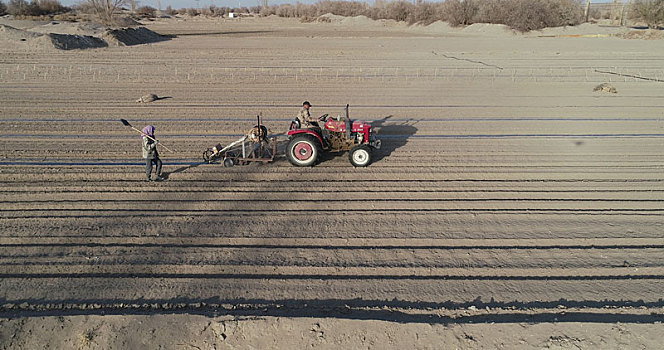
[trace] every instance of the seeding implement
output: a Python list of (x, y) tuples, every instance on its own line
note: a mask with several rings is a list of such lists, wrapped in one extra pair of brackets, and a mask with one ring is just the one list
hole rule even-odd
[(266, 127), (261, 124), (260, 116), (258, 116), (256, 125), (245, 135), (223, 148), (220, 144), (208, 149), (203, 152), (203, 158), (206, 162), (211, 163), (223, 159), (222, 163), (226, 167), (231, 167), (235, 165), (245, 165), (251, 162), (261, 162), (265, 164), (273, 161), (276, 154), (277, 141), (277, 137), (267, 138), (268, 131)]

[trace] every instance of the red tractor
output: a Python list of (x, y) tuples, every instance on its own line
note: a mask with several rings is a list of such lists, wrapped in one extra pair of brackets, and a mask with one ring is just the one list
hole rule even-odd
[(349, 159), (351, 164), (356, 167), (366, 167), (371, 163), (372, 151), (381, 147), (381, 141), (376, 139), (370, 124), (362, 121), (351, 121), (348, 115), (348, 104), (345, 109), (345, 119), (340, 116), (335, 118), (324, 115), (318, 119), (325, 124), (322, 129), (317, 125), (310, 128), (301, 128), (297, 119), (293, 121), (288, 132), (289, 142), (286, 151), (287, 158), (294, 166), (313, 166), (318, 162), (321, 152), (338, 152), (349, 151)]

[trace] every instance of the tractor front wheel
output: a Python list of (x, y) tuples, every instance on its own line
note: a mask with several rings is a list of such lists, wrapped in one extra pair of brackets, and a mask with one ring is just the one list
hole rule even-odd
[(351, 164), (356, 167), (365, 167), (369, 165), (371, 161), (371, 150), (369, 146), (365, 145), (358, 145), (351, 149), (349, 153), (349, 159)]
[(295, 135), (290, 141), (287, 147), (286, 155), (291, 164), (302, 167), (315, 165), (321, 152), (320, 142), (312, 136), (308, 135)]

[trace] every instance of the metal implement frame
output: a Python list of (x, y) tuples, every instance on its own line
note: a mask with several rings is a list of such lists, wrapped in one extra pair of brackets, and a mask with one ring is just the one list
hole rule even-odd
[(225, 151), (223, 160), (230, 159), (233, 161), (233, 165), (245, 165), (251, 162), (261, 162), (265, 164), (273, 161), (275, 157), (277, 148), (277, 137), (272, 137), (269, 142), (272, 144), (270, 157), (266, 157), (266, 146), (267, 142), (260, 140), (257, 147), (249, 152), (247, 152), (246, 140), (242, 140), (242, 155), (235, 155), (235, 153), (231, 151)]

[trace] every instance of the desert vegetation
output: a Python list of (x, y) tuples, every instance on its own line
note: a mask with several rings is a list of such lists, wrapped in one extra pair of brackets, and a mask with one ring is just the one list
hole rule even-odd
[(634, 20), (645, 23), (649, 28), (654, 29), (658, 28), (664, 25), (664, 0), (634, 0), (630, 7), (630, 17)]
[(99, 18), (103, 23), (109, 24), (113, 23), (114, 18), (118, 12), (122, 9), (122, 6), (126, 4), (126, 0), (87, 0), (84, 4), (87, 8), (91, 9)]
[(443, 2), (428, 2), (420, 1), (414, 4), (406, 1), (385, 1), (377, 0), (372, 7), (360, 2), (332, 1), (326, 0), (309, 5), (303, 4), (286, 4), (272, 6), (261, 10), (261, 15), (275, 15), (283, 17), (296, 17), (305, 19), (319, 16), (328, 13), (344, 16), (354, 16), (363, 15), (373, 19), (388, 19), (411, 23), (429, 24), (436, 21), (446, 21), (455, 26), (467, 25), (475, 23), (489, 23), (504, 24), (521, 31), (527, 31), (556, 26), (573, 25), (581, 23), (583, 19), (583, 8), (580, 2), (575, 0), (450, 0)]
[(469, 25), (475, 23), (487, 23), (504, 24), (521, 31), (536, 30), (540, 28), (580, 24), (583, 20), (583, 8), (579, 0), (448, 0), (444, 2), (419, 2), (375, 0), (372, 7), (363, 2), (324, 0), (313, 4), (300, 3), (275, 5), (263, 8), (258, 6), (234, 8), (212, 6), (200, 8), (183, 8), (176, 10), (168, 7), (165, 13), (171, 15), (180, 15), (221, 17), (232, 11), (237, 14), (259, 14), (263, 16), (275, 15), (280, 17), (299, 18), (303, 21), (311, 21), (325, 14), (330, 14), (349, 17), (362, 15), (375, 20), (383, 19), (418, 24), (428, 25), (436, 21), (446, 21), (455, 26)]
[[(443, 2), (428, 2), (420, 0), (414, 3), (401, 0), (396, 1), (376, 0), (371, 7), (364, 2), (351, 1), (323, 0), (312, 4), (297, 3), (276, 5), (265, 7), (258, 6), (231, 8), (212, 5), (200, 8), (181, 8), (176, 10), (169, 6), (162, 12), (167, 15), (177, 15), (221, 17), (231, 12), (242, 15), (276, 16), (301, 19), (303, 21), (313, 21), (325, 14), (330, 14), (349, 17), (354, 16), (364, 16), (376, 20), (384, 19), (417, 24), (427, 25), (437, 21), (445, 21), (454, 26), (462, 26), (478, 23), (504, 24), (516, 30), (525, 32), (544, 28), (579, 24), (584, 21), (582, 0), (447, 0)], [(73, 10), (61, 5), (58, 0), (9, 0), (6, 4), (0, 1), (0, 15), (8, 14), (21, 17), (40, 16), (51, 16)], [(631, 20), (645, 24), (650, 28), (658, 28), (664, 25), (664, 0), (634, 0), (632, 4), (625, 7)], [(75, 12), (94, 14), (104, 23), (113, 24), (114, 19), (119, 13), (128, 11), (122, 7), (131, 3), (126, 0), (85, 0), (73, 8)], [(589, 17), (593, 19), (621, 19), (624, 14), (620, 3), (608, 4), (591, 9)], [(135, 18), (153, 18), (157, 16), (157, 9), (147, 5), (136, 8), (131, 12)]]
[(51, 15), (65, 12), (69, 10), (69, 8), (62, 6), (58, 0), (43, 0), (39, 1), (33, 0), (30, 3), (25, 0), (10, 0), (7, 5), (0, 5), (0, 15), (7, 13), (14, 16), (36, 16)]
[(143, 18), (152, 18), (156, 17), (156, 15), (157, 9), (153, 7), (149, 6), (142, 6), (137, 8), (134, 12), (136, 16)]
[[(176, 10), (169, 7), (163, 12), (168, 15), (179, 15), (220, 17), (232, 12), (239, 14), (258, 14), (262, 16), (276, 15), (280, 17), (299, 18), (303, 21), (312, 21), (327, 13), (342, 16), (358, 16), (362, 15), (375, 20), (383, 19), (418, 24), (428, 25), (436, 21), (445, 21), (454, 26), (461, 26), (476, 23), (488, 23), (503, 24), (520, 31), (527, 31), (550, 27), (580, 24), (583, 20), (583, 7), (579, 0), (449, 0), (442, 2), (428, 2), (419, 0), (415, 3), (401, 0), (396, 1), (376, 0), (371, 7), (364, 2), (350, 1), (323, 0), (313, 4), (304, 4), (300, 3), (275, 5), (263, 8), (259, 6), (234, 8), (211, 6), (200, 8), (183, 8)], [(30, 0), (10, 0), (5, 11), (14, 16), (35, 16), (55, 14), (68, 10), (56, 0)], [(124, 0), (86, 0), (75, 7), (78, 12), (95, 14), (103, 23), (112, 24), (114, 19), (128, 2)], [(637, 14), (651, 25), (659, 25), (663, 16), (661, 9), (664, 0), (637, 0), (634, 5)], [(132, 14), (140, 18), (152, 18), (156, 16), (157, 9), (149, 6), (143, 6), (135, 9)], [(659, 17), (652, 8), (660, 8)], [(0, 14), (4, 11), (4, 4), (0, 8)]]

